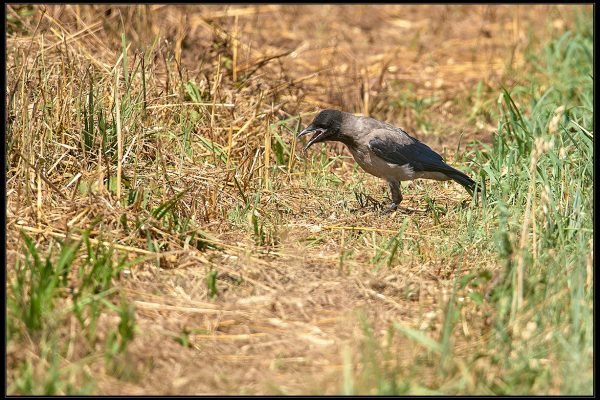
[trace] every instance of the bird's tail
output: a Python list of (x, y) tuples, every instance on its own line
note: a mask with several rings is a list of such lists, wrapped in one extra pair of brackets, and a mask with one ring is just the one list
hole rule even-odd
[(455, 181), (460, 184), (473, 196), (476, 192), (481, 192), (481, 187), (477, 185), (477, 183), (468, 176), (460, 171), (453, 169), (453, 171), (445, 174), (449, 177)]

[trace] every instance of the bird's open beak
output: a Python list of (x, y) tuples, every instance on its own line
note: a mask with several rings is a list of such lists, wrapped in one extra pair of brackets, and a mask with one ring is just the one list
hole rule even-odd
[(300, 138), (306, 135), (311, 133), (315, 133), (315, 134), (305, 146), (304, 145), (303, 151), (305, 151), (313, 144), (319, 141), (323, 138), (327, 130), (322, 128), (316, 128), (311, 125), (305, 129), (298, 134), (298, 138)]

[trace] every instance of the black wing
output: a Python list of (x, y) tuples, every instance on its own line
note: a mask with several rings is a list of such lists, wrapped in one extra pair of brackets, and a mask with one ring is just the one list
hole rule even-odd
[(369, 141), (369, 147), (377, 156), (390, 163), (400, 165), (408, 164), (413, 168), (415, 172), (454, 172), (456, 170), (445, 163), (440, 155), (423, 143), (415, 139), (411, 143), (405, 144), (399, 143), (389, 138), (384, 139), (378, 138), (374, 138)]
[(390, 163), (400, 165), (409, 164), (415, 172), (439, 172), (443, 173), (463, 186), (471, 193), (476, 189), (476, 184), (470, 177), (458, 170), (446, 164), (440, 155), (423, 143), (411, 137), (413, 140), (405, 144), (400, 143), (389, 138), (384, 139), (378, 138), (371, 139), (369, 142), (369, 147), (377, 156)]

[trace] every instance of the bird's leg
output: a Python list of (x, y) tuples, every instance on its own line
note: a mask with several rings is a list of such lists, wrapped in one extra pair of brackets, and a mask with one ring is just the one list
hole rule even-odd
[(389, 181), (389, 186), (392, 197), (392, 203), (386, 210), (388, 213), (396, 210), (398, 206), (402, 200), (402, 197), (400, 183), (397, 181)]

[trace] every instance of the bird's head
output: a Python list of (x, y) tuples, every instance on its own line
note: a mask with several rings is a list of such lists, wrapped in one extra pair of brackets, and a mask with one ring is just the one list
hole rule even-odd
[(298, 138), (302, 137), (309, 134), (315, 133), (303, 149), (306, 150), (315, 143), (330, 141), (343, 141), (343, 136), (341, 129), (343, 117), (343, 113), (337, 110), (328, 109), (320, 112), (314, 119), (309, 126), (299, 133)]

